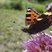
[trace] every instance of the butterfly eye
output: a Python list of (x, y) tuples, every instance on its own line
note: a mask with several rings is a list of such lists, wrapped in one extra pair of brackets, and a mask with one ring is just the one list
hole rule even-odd
[(31, 14), (26, 14), (26, 17), (31, 17)]

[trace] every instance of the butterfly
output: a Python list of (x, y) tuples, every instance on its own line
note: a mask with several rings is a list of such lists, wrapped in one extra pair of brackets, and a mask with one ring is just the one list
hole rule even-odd
[(40, 15), (39, 13), (30, 8), (29, 9), (28, 7), (26, 16), (25, 20), (25, 24), (28, 25), (29, 25), (29, 27), (28, 32), (31, 33), (36, 33), (46, 29), (49, 28), (50, 25), (52, 25), (52, 12), (50, 10), (49, 12), (47, 11)]

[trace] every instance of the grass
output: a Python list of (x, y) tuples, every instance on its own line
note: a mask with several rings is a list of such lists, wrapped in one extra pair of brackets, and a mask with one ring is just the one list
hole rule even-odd
[[(21, 43), (23, 40), (27, 39), (27, 37), (29, 37), (28, 33), (25, 33), (20, 30), (23, 28), (23, 26), (26, 26), (24, 25), (24, 17), (25, 17), (25, 14), (24, 13), (25, 11), (17, 11), (17, 10), (6, 10), (6, 9), (0, 9), (0, 45), (1, 45), (2, 50), (0, 49), (0, 52), (3, 52), (4, 51), (4, 52), (21, 52)], [(4, 46), (2, 47), (2, 46)], [(2, 51), (2, 50), (4, 50)], [(5, 47), (5, 48), (4, 48)]]
[[(25, 27), (24, 18), (25, 20), (25, 11), (12, 10), (8, 9), (0, 9), (0, 52), (22, 52), (22, 47), (21, 49), (22, 46), (21, 45), (22, 41), (27, 39), (30, 38), (30, 35), (27, 33), (21, 31), (22, 28)], [(51, 27), (48, 29), (44, 31), (48, 31), (47, 32), (51, 30), (52, 30)]]

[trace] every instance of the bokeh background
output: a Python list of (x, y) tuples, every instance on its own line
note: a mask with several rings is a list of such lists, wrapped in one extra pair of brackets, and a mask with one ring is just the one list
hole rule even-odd
[[(24, 27), (26, 27), (25, 24), (25, 18), (26, 10), (29, 6), (30, 7), (40, 13), (43, 13), (45, 10), (45, 8), (47, 4), (52, 2), (52, 0), (0, 0), (0, 52), (22, 52), (23, 48), (22, 49), (21, 43), (25, 40), (26, 40), (31, 37), (31, 35), (20, 30)], [(46, 32), (50, 32), (52, 29), (50, 26), (48, 29), (44, 30)]]

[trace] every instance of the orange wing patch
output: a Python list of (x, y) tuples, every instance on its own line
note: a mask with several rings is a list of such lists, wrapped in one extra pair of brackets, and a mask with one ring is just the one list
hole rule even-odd
[(25, 20), (25, 24), (28, 25), (30, 25), (37, 22), (37, 17), (38, 19), (39, 15), (37, 12), (30, 8), (29, 9), (28, 7), (27, 12)]

